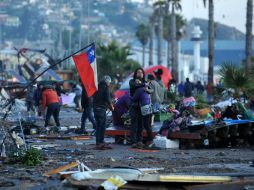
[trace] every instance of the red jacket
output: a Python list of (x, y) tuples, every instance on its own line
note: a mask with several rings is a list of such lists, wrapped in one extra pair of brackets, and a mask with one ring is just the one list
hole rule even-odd
[(42, 96), (42, 111), (45, 111), (47, 105), (48, 106), (50, 104), (55, 103), (59, 103), (60, 99), (56, 92), (57, 91), (55, 91), (52, 89), (47, 89), (43, 91)]

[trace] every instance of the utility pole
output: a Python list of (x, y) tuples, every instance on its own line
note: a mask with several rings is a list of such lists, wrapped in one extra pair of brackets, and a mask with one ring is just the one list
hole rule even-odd
[(82, 27), (83, 13), (83, 3), (81, 2), (80, 18), (80, 27), (79, 40), (79, 50), (81, 48), (82, 34)]
[(91, 0), (87, 0), (87, 24), (88, 28), (87, 37), (87, 43), (89, 44), (90, 43), (90, 39), (89, 26), (89, 8), (90, 4), (89, 1)]

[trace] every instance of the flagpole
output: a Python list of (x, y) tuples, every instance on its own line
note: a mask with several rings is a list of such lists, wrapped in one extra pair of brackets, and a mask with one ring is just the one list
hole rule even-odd
[[(54, 64), (49, 67), (42, 72), (30, 82), (25, 86), (21, 92), (22, 93), (30, 86), (41, 76), (50, 69), (63, 62), (71, 57), (84, 50), (88, 48), (93, 45), (94, 45), (94, 42), (93, 42), (88, 45), (78, 50), (70, 55), (66, 57)], [(4, 121), (8, 115), (8, 113), (11, 109), (14, 103), (14, 101), (17, 96), (16, 96), (12, 98), (11, 98), (7, 104), (3, 109), (7, 107), (8, 106), (9, 106), (8, 110), (5, 114), (3, 118)]]

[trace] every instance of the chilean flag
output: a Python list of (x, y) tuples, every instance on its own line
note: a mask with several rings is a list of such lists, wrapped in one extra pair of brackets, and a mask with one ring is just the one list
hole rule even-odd
[(75, 64), (80, 77), (83, 84), (87, 92), (88, 96), (89, 97), (90, 97), (96, 92), (97, 88), (98, 81), (97, 80), (97, 69), (96, 60), (95, 49), (95, 45), (92, 45), (87, 51), (79, 55), (76, 55), (72, 56), (73, 60)]

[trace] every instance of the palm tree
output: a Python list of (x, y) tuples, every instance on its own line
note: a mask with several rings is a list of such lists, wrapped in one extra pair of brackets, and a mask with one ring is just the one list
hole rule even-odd
[(246, 45), (245, 49), (246, 59), (246, 63), (245, 68), (247, 74), (250, 69), (252, 64), (251, 58), (252, 56), (252, 28), (253, 12), (253, 0), (249, 0), (247, 1), (247, 5), (246, 26)]
[(171, 22), (170, 26), (171, 30), (171, 49), (172, 69), (172, 73), (173, 77), (177, 82), (178, 80), (178, 56), (177, 41), (176, 32), (177, 34), (176, 27), (176, 16), (175, 11), (180, 10), (182, 9), (180, 4), (181, 0), (168, 0), (169, 6), (170, 8), (171, 6)]
[[(168, 45), (167, 54), (167, 58), (168, 68), (172, 69), (170, 68), (172, 67), (171, 62), (171, 33), (170, 26), (171, 15), (165, 15), (164, 18), (164, 23), (163, 21), (164, 27), (163, 25), (164, 31), (163, 30), (164, 39), (167, 41)], [(186, 25), (186, 21), (183, 17), (182, 15), (176, 14), (176, 37), (177, 43), (175, 44), (178, 44), (178, 42), (181, 38), (183, 34), (184, 33), (181, 33), (182, 28)], [(176, 49), (178, 50), (178, 46), (175, 47), (177, 47)]]
[(113, 77), (116, 77), (121, 81), (125, 74), (129, 74), (130, 73), (135, 69), (141, 66), (135, 61), (131, 59), (129, 59), (129, 56), (132, 55), (131, 52), (131, 48), (128, 46), (121, 46), (115, 41), (111, 41), (108, 45), (98, 44), (96, 50), (98, 65), (97, 63), (99, 78), (100, 78), (105, 75), (109, 75)]
[(153, 65), (153, 52), (154, 36), (154, 29), (155, 25), (154, 27), (155, 21), (155, 16), (154, 14), (150, 16), (149, 21), (149, 66)]
[(142, 45), (143, 56), (142, 61), (142, 65), (144, 68), (145, 64), (145, 48), (148, 42), (149, 29), (148, 26), (144, 25), (145, 24), (141, 24), (137, 27), (136, 36)]
[(234, 96), (237, 98), (239, 98), (241, 94), (253, 94), (254, 86), (253, 87), (254, 79), (253, 70), (248, 71), (248, 74), (246, 73), (244, 68), (236, 66), (236, 65), (230, 62), (225, 62), (221, 67), (219, 72), (224, 82), (225, 87), (228, 88), (234, 89)]
[(208, 33), (208, 55), (209, 61), (208, 78), (208, 95), (210, 95), (212, 94), (213, 78), (214, 74), (213, 70), (214, 64), (214, 48), (215, 32), (214, 15), (214, 1), (212, 0), (207, 0), (203, 0), (205, 8), (206, 6), (206, 2), (208, 1), (209, 3), (208, 7), (209, 11), (208, 16), (209, 16)]
[(165, 0), (159, 0), (154, 3), (155, 11), (156, 16), (157, 14), (158, 23), (157, 27), (158, 37), (158, 49), (157, 47), (158, 53), (158, 63), (156, 64), (161, 65), (162, 63), (162, 48), (163, 32), (163, 16), (165, 13)]

